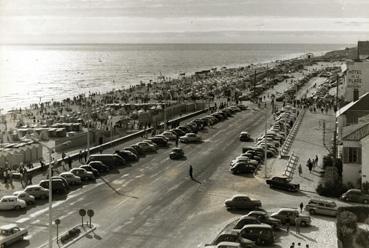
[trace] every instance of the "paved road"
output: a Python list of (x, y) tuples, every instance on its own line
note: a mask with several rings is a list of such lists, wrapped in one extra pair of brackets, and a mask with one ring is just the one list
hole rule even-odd
[[(254, 137), (263, 132), (265, 115), (263, 111), (248, 110), (238, 113), (233, 117), (200, 134), (205, 141), (201, 144), (182, 145), (188, 160), (180, 161), (172, 161), (168, 159), (169, 149), (159, 149), (158, 154), (148, 155), (130, 167), (122, 168), (114, 174), (107, 175), (97, 180), (95, 184), (86, 185), (70, 193), (67, 199), (60, 199), (54, 203), (54, 216), (61, 219), (61, 232), (79, 223), (80, 219), (77, 213), (79, 208), (94, 209), (96, 214), (92, 221), (99, 226), (94, 237), (85, 238), (76, 243), (73, 247), (175, 247), (197, 247), (211, 241), (219, 231), (229, 222), (241, 213), (231, 213), (226, 211), (223, 204), (224, 200), (237, 193), (245, 193), (262, 200), (264, 208), (270, 210), (284, 206), (296, 207), (302, 198), (309, 197), (302, 192), (298, 197), (288, 193), (269, 190), (261, 178), (234, 176), (228, 172), (229, 162), (240, 153), (242, 145), (238, 140), (238, 136), (241, 130), (248, 130)], [(46, 242), (48, 237), (47, 226), (48, 221), (47, 204), (35, 206), (26, 212), (2, 214), (0, 218), (1, 223), (17, 222), (24, 226), (28, 226), (30, 230), (30, 243), (26, 242), (19, 243), (14, 247), (38, 247)], [(194, 177), (202, 183), (200, 184), (189, 179), (188, 172), (188, 164), (194, 165)], [(275, 201), (282, 196), (284, 201)]]

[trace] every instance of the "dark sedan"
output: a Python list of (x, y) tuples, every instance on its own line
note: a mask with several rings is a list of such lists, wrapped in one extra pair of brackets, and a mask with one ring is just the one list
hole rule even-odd
[(234, 174), (252, 173), (254, 173), (255, 169), (256, 168), (252, 165), (246, 162), (242, 161), (238, 162), (236, 162), (230, 169), (230, 171)]
[(113, 168), (110, 168), (106, 165), (100, 161), (91, 161), (88, 165), (97, 170), (101, 173), (103, 173), (107, 172), (111, 169)]
[(270, 187), (271, 188), (276, 188), (292, 192), (296, 192), (299, 191), (300, 185), (291, 183), (289, 179), (285, 177), (273, 177), (272, 179), (266, 180), (266, 182)]
[(180, 159), (184, 157), (184, 153), (182, 149), (180, 148), (173, 148), (170, 154), (169, 155), (170, 159)]
[(128, 150), (116, 150), (115, 153), (117, 154), (126, 160), (126, 161), (133, 162), (138, 160), (138, 157), (132, 152)]
[(160, 147), (168, 147), (168, 140), (166, 138), (162, 137), (154, 136), (155, 137), (150, 137), (149, 140), (150, 140)]

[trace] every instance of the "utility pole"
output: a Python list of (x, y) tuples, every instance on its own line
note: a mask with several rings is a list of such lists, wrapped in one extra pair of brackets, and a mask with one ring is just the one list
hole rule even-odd
[(333, 151), (334, 163), (336, 162), (337, 156), (337, 117), (336, 112), (338, 109), (338, 100), (339, 82), (339, 75), (337, 74), (336, 88), (335, 105), (335, 122), (334, 129), (333, 146)]
[(265, 123), (264, 138), (265, 142), (264, 147), (265, 145), (264, 150), (264, 175), (266, 179), (267, 176), (267, 140), (266, 136), (267, 132), (267, 112), (268, 112), (266, 108), (265, 113)]
[(256, 70), (255, 68), (254, 73), (253, 88), (253, 94), (255, 101), (256, 99), (255, 100), (256, 96)]

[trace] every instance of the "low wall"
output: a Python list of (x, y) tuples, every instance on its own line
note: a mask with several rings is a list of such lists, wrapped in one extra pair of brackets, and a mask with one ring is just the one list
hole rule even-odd
[[(100, 150), (104, 150), (121, 144), (141, 136), (146, 132), (150, 132), (154, 128), (147, 128), (149, 129), (139, 131), (135, 133), (116, 139), (108, 142), (101, 145), (95, 146), (90, 148), (90, 154), (96, 153), (100, 151)], [(179, 122), (184, 121), (198, 115), (208, 112), (208, 109), (203, 109), (183, 116), (178, 117), (169, 121), (168, 122), (169, 125), (176, 122), (181, 121)], [(37, 174), (35, 173), (41, 172), (41, 167), (35, 167), (31, 169), (28, 171), (31, 173)], [(79, 152), (74, 154), (69, 154), (69, 158), (73, 160), (78, 160), (79, 156)], [(14, 177), (19, 177), (19, 173), (14, 173)], [(57, 162), (62, 161), (62, 159), (58, 159)], [(162, 128), (162, 125), (158, 126)], [(47, 166), (49, 165), (48, 163)]]

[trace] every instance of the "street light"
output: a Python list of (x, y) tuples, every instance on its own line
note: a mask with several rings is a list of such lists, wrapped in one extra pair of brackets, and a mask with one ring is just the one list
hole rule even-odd
[[(31, 140), (39, 144), (47, 149), (49, 154), (49, 165), (48, 169), (49, 185), (49, 198), (48, 202), (49, 218), (48, 224), (49, 232), (49, 248), (52, 248), (52, 165), (54, 162), (54, 160), (52, 158), (53, 149), (44, 144), (37, 140), (31, 138)], [(71, 142), (69, 141), (67, 141), (55, 147), (63, 146)]]

